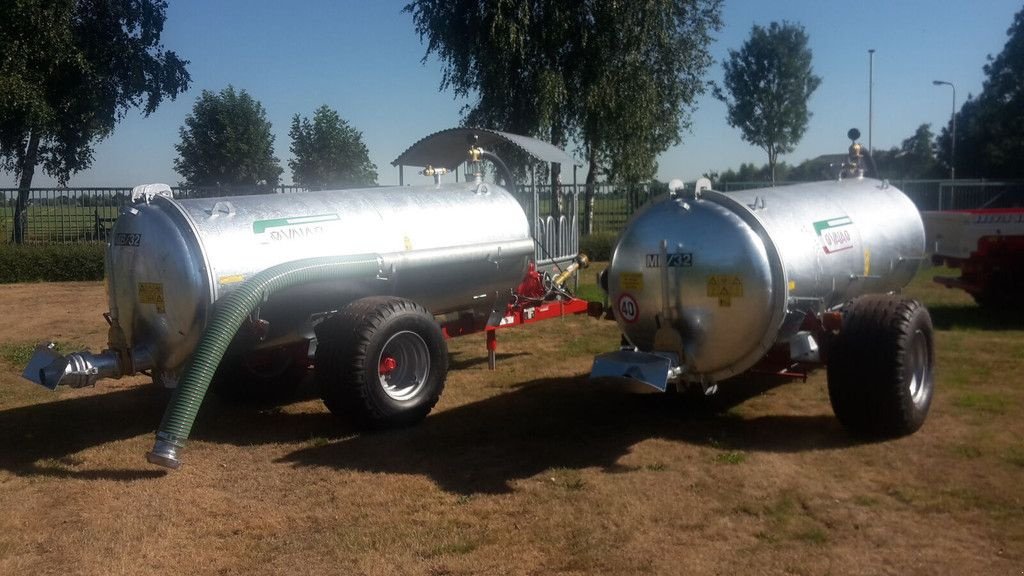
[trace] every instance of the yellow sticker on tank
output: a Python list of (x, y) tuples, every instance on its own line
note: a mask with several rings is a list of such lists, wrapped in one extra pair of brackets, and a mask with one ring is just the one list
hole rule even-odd
[(162, 283), (140, 282), (138, 285), (138, 299), (140, 303), (147, 304), (154, 304), (158, 313), (165, 314), (165, 303)]
[(870, 250), (865, 248), (863, 253), (864, 257), (864, 276), (869, 276), (871, 267), (871, 255)]
[(638, 292), (643, 290), (643, 273), (637, 273), (625, 272), (620, 274), (619, 279), (620, 290), (625, 291), (631, 291)]
[(720, 307), (727, 307), (731, 306), (732, 298), (743, 297), (743, 283), (741, 278), (737, 275), (712, 275), (708, 277), (707, 286), (707, 297), (717, 298)]
[(245, 277), (241, 274), (236, 274), (234, 275), (228, 275), (222, 276), (218, 278), (218, 283), (221, 285), (233, 284), (238, 283), (244, 281)]
[(413, 250), (413, 244), (411, 239), (408, 235), (404, 235), (406, 236), (403, 236), (403, 240), (405, 251), (409, 251)]

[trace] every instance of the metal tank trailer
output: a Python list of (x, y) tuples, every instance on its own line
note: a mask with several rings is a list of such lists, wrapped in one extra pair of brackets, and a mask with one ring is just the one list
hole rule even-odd
[(529, 222), (518, 200), (506, 188), (477, 179), (465, 183), (440, 184), (437, 175), (468, 161), (491, 161), (512, 188), (512, 176), (501, 159), (476, 144), (466, 145), (466, 137), (514, 145), (539, 160), (569, 161), (562, 151), (547, 143), (494, 131), (452, 128), (419, 141), (399, 159), (438, 158), (424, 173), (435, 176), (435, 185), (177, 200), (166, 185), (138, 186), (113, 227), (106, 254), (109, 348), (97, 354), (86, 351), (61, 357), (51, 344), (39, 346), (23, 376), (47, 387), (91, 385), (102, 379), (142, 373), (175, 390), (147, 460), (174, 469), (208, 387), (215, 376), (228, 391), (269, 392), (296, 385), (312, 358), (322, 399), (330, 410), (370, 427), (402, 426), (423, 419), (439, 399), (447, 373), (447, 337), (486, 330), (492, 368), (496, 346), (495, 329), (569, 313), (587, 312), (587, 302), (571, 298), (561, 285), (586, 259), (567, 254), (568, 270), (555, 281), (533, 269), (536, 247)]
[(933, 394), (933, 340), (931, 318), (922, 303), (899, 295), (924, 258), (924, 231), (918, 209), (901, 191), (886, 182), (865, 178), (856, 164), (850, 164), (832, 181), (724, 193), (712, 190), (706, 178), (687, 193), (676, 180), (671, 193), (641, 210), (625, 225), (601, 282), (623, 337), (623, 349), (595, 357), (591, 377), (626, 376), (663, 390), (670, 386), (714, 392), (721, 381), (751, 370), (805, 377), (807, 369), (826, 365), (830, 400), (838, 420), (854, 433), (883, 437), (910, 434), (923, 425)]

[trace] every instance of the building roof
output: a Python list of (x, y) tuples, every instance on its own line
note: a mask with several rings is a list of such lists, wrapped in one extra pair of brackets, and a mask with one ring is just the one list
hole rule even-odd
[(553, 162), (568, 166), (574, 165), (574, 160), (562, 149), (549, 143), (530, 137), (484, 128), (453, 128), (437, 132), (419, 140), (390, 163), (394, 166), (430, 166), (454, 169), (467, 159), (467, 152), (470, 146), (472, 136), (477, 136), (476, 146), (489, 150), (495, 143), (508, 143), (522, 151), (537, 162)]

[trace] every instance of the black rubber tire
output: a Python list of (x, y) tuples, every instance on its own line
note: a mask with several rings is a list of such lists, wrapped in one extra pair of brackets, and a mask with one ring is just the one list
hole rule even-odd
[(929, 411), (934, 389), (934, 350), (932, 321), (926, 308), (919, 301), (887, 295), (868, 295), (852, 301), (844, 309), (842, 328), (833, 341), (828, 352), (828, 390), (833, 411), (842, 425), (855, 434), (879, 438), (891, 438), (911, 434), (921, 427)]
[[(410, 301), (393, 297), (369, 297), (353, 302), (317, 326), (316, 331), (318, 341), (315, 362), (315, 377), (323, 402), (332, 413), (351, 420), (358, 426), (377, 429), (409, 426), (422, 421), (437, 403), (443, 390), (448, 368), (447, 346), (438, 323), (426, 309)], [(428, 366), (422, 372), (415, 361), (403, 362), (402, 371), (412, 364), (412, 378), (418, 382), (405, 397), (403, 390), (388, 390), (387, 383), (378, 368), (386, 347), (400, 337), (419, 350), (420, 345)]]
[[(297, 361), (298, 353), (291, 346), (263, 352), (230, 356), (226, 356), (221, 362), (211, 382), (211, 389), (220, 398), (228, 402), (242, 404), (280, 404), (295, 400), (299, 386), (308, 374), (308, 362)], [(256, 360), (256, 354), (262, 355)]]

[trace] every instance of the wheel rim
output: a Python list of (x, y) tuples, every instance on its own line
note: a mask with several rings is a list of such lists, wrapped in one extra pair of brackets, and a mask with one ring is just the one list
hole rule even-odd
[(413, 331), (402, 331), (391, 336), (385, 344), (377, 361), (378, 381), (383, 391), (392, 399), (402, 401), (415, 397), (424, 387), (430, 368), (429, 350), (423, 338)]
[(912, 375), (908, 386), (911, 399), (915, 405), (919, 405), (926, 400), (928, 392), (930, 373), (928, 344), (924, 334), (921, 330), (916, 330), (911, 340), (911, 360)]

